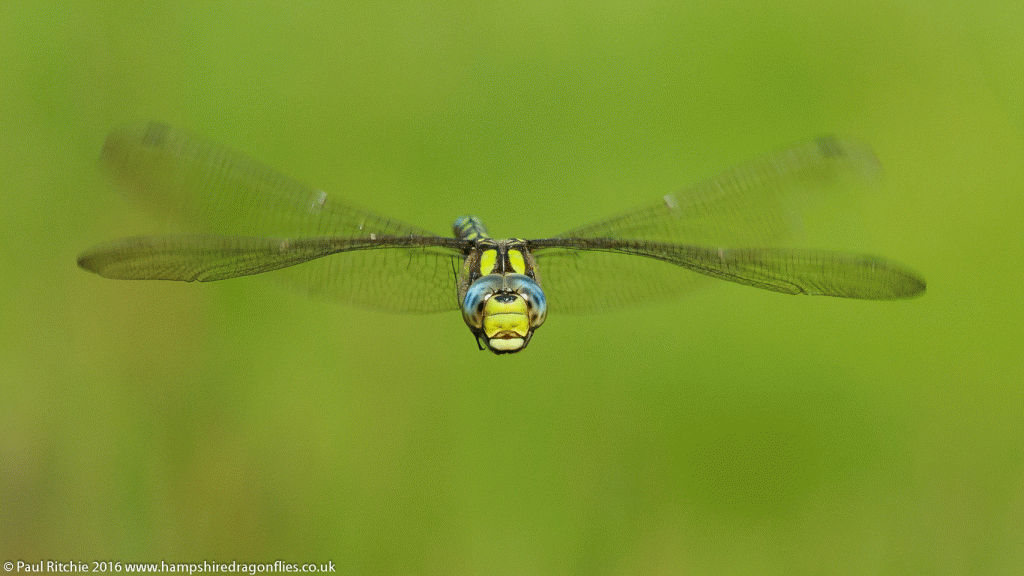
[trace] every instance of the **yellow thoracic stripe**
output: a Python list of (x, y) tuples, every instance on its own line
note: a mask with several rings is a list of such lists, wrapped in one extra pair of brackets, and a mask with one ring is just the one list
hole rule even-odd
[(480, 255), (480, 274), (485, 275), (496, 273), (495, 268), (497, 257), (497, 251), (492, 249), (486, 250)]
[(508, 257), (510, 266), (513, 271), (518, 274), (526, 274), (526, 269), (524, 257), (521, 251), (517, 250), (508, 250)]

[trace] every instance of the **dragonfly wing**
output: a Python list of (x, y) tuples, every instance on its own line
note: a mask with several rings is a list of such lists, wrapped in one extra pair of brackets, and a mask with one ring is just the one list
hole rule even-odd
[(858, 141), (827, 136), (762, 155), (682, 191), (664, 196), (658, 201), (608, 219), (573, 229), (550, 239), (531, 241), (533, 248), (546, 247), (536, 255), (552, 311), (594, 312), (639, 302), (682, 295), (702, 284), (708, 275), (681, 273), (675, 265), (686, 265), (661, 255), (648, 258), (629, 258), (630, 251), (610, 249), (615, 241), (645, 241), (679, 245), (681, 249), (699, 246), (733, 246), (759, 248), (778, 246), (800, 228), (799, 205), (805, 198), (847, 185), (870, 183), (877, 179), (882, 169), (870, 147)]
[(460, 259), (453, 247), (459, 241), (439, 237), (437, 243), (429, 243), (425, 239), (405, 237), (377, 239), (372, 243), (362, 240), (338, 237), (285, 239), (280, 238), (196, 235), (192, 236), (147, 236), (127, 238), (95, 247), (80, 255), (78, 262), (81, 267), (108, 278), (195, 281), (211, 281), (270, 272), (268, 276), (278, 278), (306, 290), (312, 295), (329, 298), (365, 307), (395, 312), (432, 312), (457, 309), (455, 270)]
[(662, 301), (687, 294), (708, 282), (708, 276), (691, 273), (671, 264), (656, 259), (639, 257), (619, 252), (544, 249), (533, 252), (537, 262), (537, 270), (547, 299), (549, 311), (553, 313), (594, 314), (647, 302)]
[(95, 247), (80, 256), (80, 266), (114, 278), (158, 278), (180, 280), (214, 280), (264, 272), (313, 295), (375, 309), (399, 312), (424, 312), (457, 309), (454, 273), (467, 246), (462, 241), (439, 237), (426, 230), (339, 201), (320, 190), (283, 175), (238, 152), (157, 122), (116, 129), (108, 136), (100, 159), (109, 174), (134, 202), (184, 228), (204, 234), (197, 236), (158, 236), (131, 238)]
[(334, 199), (325, 192), (278, 173), (243, 154), (193, 135), (157, 122), (116, 129), (108, 136), (101, 155), (102, 163), (115, 182), (129, 193), (131, 199), (154, 213), (197, 232), (247, 236), (306, 237), (386, 235), (390, 236), (435, 236), (431, 232)]
[[(646, 297), (659, 294), (670, 295), (692, 288), (701, 276), (676, 272), (673, 276), (669, 266), (658, 266), (650, 262), (679, 266), (702, 275), (787, 294), (822, 295), (847, 298), (885, 300), (912, 298), (923, 293), (927, 285), (922, 277), (899, 263), (873, 256), (830, 251), (776, 248), (756, 248), (734, 249), (632, 240), (600, 239), (578, 239), (559, 242), (550, 261), (543, 250), (543, 241), (537, 241), (536, 249), (551, 307), (566, 306), (565, 311), (594, 311), (600, 295), (606, 303), (615, 296), (623, 302), (610, 302), (611, 305), (636, 301), (636, 294)], [(610, 255), (645, 257), (636, 260), (647, 260), (646, 268), (632, 271), (644, 274), (632, 278), (601, 278), (603, 270), (580, 267), (581, 257), (575, 264), (574, 273), (565, 273), (564, 268), (574, 257), (597, 252), (606, 258)], [(577, 278), (566, 288), (557, 283), (573, 275)], [(629, 265), (630, 259), (621, 257), (616, 263)], [(647, 288), (648, 283), (661, 289), (659, 293)], [(621, 274), (622, 268), (613, 264), (611, 268)], [(556, 281), (546, 283), (553, 273)], [(633, 285), (639, 286), (640, 293), (634, 290)], [(588, 290), (599, 295), (586, 295)], [(567, 245), (574, 249), (564, 250)]]
[[(354, 251), (330, 256), (269, 273), (268, 277), (280, 280), (313, 297), (330, 299), (342, 303), (380, 311), (420, 313), (459, 310), (456, 272), (461, 268), (464, 256), (456, 251), (432, 246), (417, 246), (401, 248), (380, 248)], [(454, 238), (440, 238), (445, 241), (456, 242)]]
[(664, 196), (661, 200), (605, 220), (587, 225), (559, 234), (556, 238), (630, 238), (715, 246), (765, 246), (778, 244), (799, 227), (798, 205), (805, 197), (847, 184), (865, 183), (877, 179), (882, 169), (870, 147), (863, 143), (826, 136), (763, 155), (680, 192)]

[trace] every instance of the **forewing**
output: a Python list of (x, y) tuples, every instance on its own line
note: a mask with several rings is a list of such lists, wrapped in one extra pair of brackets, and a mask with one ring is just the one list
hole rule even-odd
[(800, 227), (799, 206), (803, 199), (848, 185), (866, 184), (877, 179), (882, 170), (870, 147), (858, 141), (826, 136), (763, 155), (689, 188), (623, 214), (562, 233), (553, 238), (531, 241), (552, 311), (594, 312), (650, 300), (681, 295), (700, 285), (708, 276), (684, 271), (662, 259), (629, 257), (627, 252), (599, 249), (614, 240), (649, 241), (693, 247), (754, 248), (777, 247)]
[[(458, 261), (449, 251), (435, 246), (415, 246), (408, 237), (386, 238), (372, 243), (339, 237), (283, 239), (278, 238), (200, 235), (172, 235), (131, 237), (96, 246), (81, 254), (77, 263), (83, 268), (108, 278), (143, 280), (212, 281), (264, 273), (289, 281), (314, 296), (325, 297), (364, 307), (395, 312), (433, 312), (457, 309), (455, 269)], [(456, 239), (444, 239), (454, 244)]]
[[(591, 312), (604, 307), (616, 306), (646, 298), (671, 295), (675, 285), (680, 290), (692, 288), (701, 277), (711, 277), (781, 293), (831, 296), (857, 299), (888, 300), (912, 298), (925, 292), (925, 281), (920, 275), (899, 263), (874, 256), (831, 251), (779, 248), (757, 248), (735, 249), (628, 240), (581, 240), (576, 241), (578, 251), (560, 251), (542, 271), (545, 291), (552, 311)], [(608, 263), (607, 275), (602, 275), (593, 286), (583, 286), (577, 278), (587, 274), (565, 272), (574, 254), (587, 254), (587, 259)], [(647, 275), (630, 279), (623, 276), (622, 267), (615, 264), (628, 262)], [(651, 276), (660, 282), (647, 282)]]
[(717, 246), (765, 246), (775, 244), (789, 236), (799, 224), (798, 204), (806, 197), (824, 193), (844, 184), (862, 184), (876, 180), (882, 169), (870, 147), (857, 141), (826, 136), (763, 155), (680, 192), (667, 195), (652, 203), (608, 219), (558, 234), (555, 238), (627, 238)]
[(112, 179), (128, 193), (133, 202), (197, 235), (130, 238), (95, 247), (80, 256), (80, 262), (104, 268), (110, 277), (146, 277), (185, 280), (211, 280), (265, 272), (313, 295), (381, 310), (405, 312), (423, 312), (457, 309), (453, 271), (465, 248), (465, 243), (359, 208), (281, 174), (240, 153), (163, 124), (153, 123), (116, 129), (107, 137), (101, 160)]
[(431, 232), (400, 221), (385, 217), (336, 199), (325, 192), (278, 173), (243, 154), (158, 122), (115, 129), (106, 139), (101, 158), (104, 166), (115, 182), (129, 192), (132, 199), (154, 213), (195, 231), (228, 235), (285, 237), (366, 236), (373, 234), (389, 236), (435, 236)]

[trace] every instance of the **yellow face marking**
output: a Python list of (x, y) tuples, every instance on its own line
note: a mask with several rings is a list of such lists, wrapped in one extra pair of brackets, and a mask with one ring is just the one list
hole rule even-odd
[(499, 302), (496, 298), (492, 298), (487, 301), (483, 315), (483, 329), (488, 338), (494, 338), (497, 334), (510, 332), (520, 337), (525, 337), (530, 329), (526, 303), (523, 298), (517, 298), (512, 302), (507, 303)]
[(524, 257), (521, 251), (517, 250), (508, 250), (508, 257), (510, 265), (513, 271), (518, 274), (526, 274), (526, 269)]
[(491, 274), (495, 267), (497, 256), (497, 251), (492, 249), (483, 252), (480, 257), (480, 273), (483, 275)]
[(525, 340), (522, 338), (503, 338), (501, 339), (491, 339), (488, 344), (491, 349), (494, 350), (506, 352), (511, 351), (517, 351), (525, 346)]

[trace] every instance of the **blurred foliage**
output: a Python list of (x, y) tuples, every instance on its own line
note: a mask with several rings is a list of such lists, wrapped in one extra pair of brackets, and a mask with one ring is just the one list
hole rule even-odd
[[(1022, 200), (1024, 12), (1018, 2), (790, 2), (436, 3), (432, 2), (4, 3), (0, 25), (2, 243), (0, 389), (0, 550), (1, 560), (333, 562), (345, 574), (1018, 574), (1024, 558), (1024, 394), (1021, 389)], [(115, 125), (139, 119), (160, 119), (246, 151), (269, 165), (377, 211), (444, 233), (455, 216), (475, 211), (497, 236), (548, 234), (631, 207), (780, 145), (831, 131), (872, 141), (888, 171), (882, 188), (808, 213), (807, 245), (878, 253), (909, 263), (929, 279), (929, 293), (914, 302), (881, 303), (790, 297), (719, 284), (684, 300), (588, 317), (550, 317), (526, 352), (505, 358), (478, 351), (458, 315), (389, 316), (308, 300), (252, 277), (201, 286), (107, 281), (76, 269), (75, 254), (95, 243), (164, 227), (127, 204), (99, 177), (96, 161), (104, 136)]]

